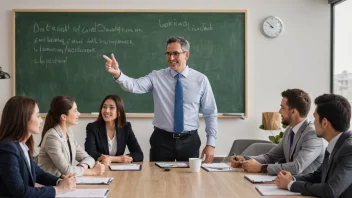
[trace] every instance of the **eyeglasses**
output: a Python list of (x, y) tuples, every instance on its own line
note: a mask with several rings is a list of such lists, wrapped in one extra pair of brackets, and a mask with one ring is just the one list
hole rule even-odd
[(180, 52), (174, 51), (176, 52), (167, 52), (163, 53), (167, 56), (165, 57), (171, 58), (169, 57), (174, 56), (176, 58), (178, 58), (180, 54), (186, 53), (184, 52), (186, 51)]

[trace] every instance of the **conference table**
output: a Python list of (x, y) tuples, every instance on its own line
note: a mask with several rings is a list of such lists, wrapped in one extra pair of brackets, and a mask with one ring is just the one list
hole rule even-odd
[[(265, 197), (259, 194), (255, 188), (257, 184), (253, 184), (244, 178), (244, 175), (249, 174), (240, 169), (235, 172), (208, 172), (202, 169), (197, 173), (192, 173), (190, 168), (173, 168), (169, 171), (165, 171), (161, 168), (150, 162), (142, 162), (142, 169), (139, 171), (112, 171), (108, 170), (100, 177), (112, 177), (115, 179), (108, 185), (77, 185), (77, 188), (109, 188), (110, 191), (107, 197), (109, 198), (122, 197), (131, 198), (135, 197), (142, 198), (192, 198), (203, 198), (234, 197), (263, 198)], [(296, 198), (305, 196), (282, 196), (286, 198), (292, 197)], [(279, 197), (281, 196), (264, 196), (269, 198)], [(275, 185), (273, 184), (259, 184), (262, 185)]]

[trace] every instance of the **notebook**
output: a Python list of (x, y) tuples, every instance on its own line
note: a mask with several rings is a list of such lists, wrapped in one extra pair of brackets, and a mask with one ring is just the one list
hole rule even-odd
[(108, 178), (104, 178), (88, 177), (76, 177), (76, 184), (79, 185), (106, 185), (110, 184), (113, 180), (113, 178), (112, 177)]
[(234, 172), (237, 170), (235, 169), (234, 169), (225, 163), (206, 163), (201, 165), (203, 169), (204, 169), (209, 172)]
[(62, 194), (55, 195), (57, 196), (55, 197), (62, 198), (106, 198), (106, 197), (110, 190), (108, 189), (76, 189), (76, 190)]
[(276, 186), (255, 186), (256, 189), (261, 195), (266, 196), (301, 196), (301, 193), (292, 192), (287, 190), (280, 189)]
[(124, 164), (122, 165), (110, 165), (109, 168), (111, 171), (140, 171), (142, 169), (142, 165), (138, 164)]
[(155, 165), (161, 168), (188, 168), (189, 166), (189, 165), (183, 162), (159, 162), (155, 163)]
[(277, 176), (263, 175), (245, 175), (244, 177), (252, 183), (273, 183), (276, 177)]

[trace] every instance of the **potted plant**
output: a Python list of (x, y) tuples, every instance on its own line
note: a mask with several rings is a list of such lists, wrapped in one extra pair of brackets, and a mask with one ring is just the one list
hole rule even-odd
[(262, 115), (262, 125), (259, 126), (260, 129), (264, 130), (268, 130), (273, 134), (268, 137), (271, 142), (275, 144), (278, 144), (282, 140), (284, 132), (282, 131), (277, 135), (276, 136), (273, 132), (273, 130), (281, 130), (286, 128), (287, 126), (288, 125), (281, 124), (281, 114), (277, 112), (263, 112)]

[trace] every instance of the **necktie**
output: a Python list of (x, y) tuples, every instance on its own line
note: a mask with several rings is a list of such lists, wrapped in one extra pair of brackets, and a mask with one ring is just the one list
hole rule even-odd
[(175, 90), (175, 98), (174, 117), (174, 131), (177, 133), (181, 133), (184, 129), (184, 120), (183, 101), (183, 88), (182, 84), (181, 79), (180, 79), (182, 75), (181, 74), (177, 74), (177, 80)]
[(295, 134), (293, 131), (294, 130), (291, 130), (290, 135), (290, 155), (292, 152), (293, 142)]
[(329, 158), (330, 154), (327, 150), (326, 148), (324, 158), (322, 166), (322, 180), (326, 181), (325, 180), (327, 174), (329, 163)]

